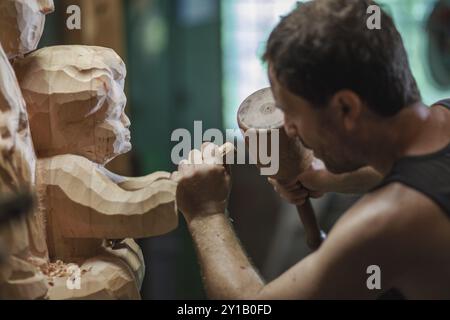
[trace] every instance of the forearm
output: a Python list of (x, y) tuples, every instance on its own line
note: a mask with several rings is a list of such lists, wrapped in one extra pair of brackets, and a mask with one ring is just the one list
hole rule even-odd
[(224, 214), (216, 214), (203, 217), (199, 217), (192, 220), (188, 224), (196, 249), (198, 257), (201, 267), (206, 290), (209, 297), (213, 299), (251, 299), (257, 296), (264, 286), (264, 282), (251, 264), (248, 258), (244, 252), (227, 218)]
[(383, 176), (381, 174), (371, 167), (365, 167), (355, 171), (337, 175), (333, 175), (331, 179), (330, 188), (329, 192), (345, 193), (352, 194), (360, 194), (365, 193), (373, 188), (382, 181)]

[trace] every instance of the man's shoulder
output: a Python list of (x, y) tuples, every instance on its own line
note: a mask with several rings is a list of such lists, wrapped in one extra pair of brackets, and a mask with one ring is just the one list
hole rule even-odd
[(388, 239), (389, 235), (397, 236), (410, 234), (426, 226), (441, 220), (450, 220), (433, 201), (414, 189), (400, 183), (391, 183), (387, 185), (369, 193), (364, 196), (351, 208), (346, 212), (336, 225), (337, 228), (341, 228), (356, 234), (365, 234), (364, 238), (381, 238)]
[(392, 183), (366, 195), (344, 214), (330, 233), (321, 248), (320, 263), (324, 261), (330, 265), (343, 265), (356, 274), (369, 265), (375, 264), (382, 269), (386, 282), (393, 285), (419, 263), (426, 262), (435, 265), (441, 261), (444, 253), (448, 252), (450, 240), (450, 221), (433, 202), (413, 189), (399, 183)]
[(422, 215), (430, 217), (431, 212), (437, 213), (444, 215), (439, 206), (431, 199), (423, 193), (408, 185), (400, 182), (391, 182), (378, 189), (366, 194), (361, 200), (361, 205), (372, 207), (372, 211), (384, 213), (388, 216), (394, 215), (396, 219), (402, 217), (407, 218), (416, 217), (418, 215)]
[(358, 201), (343, 217), (339, 227), (350, 230), (356, 236), (370, 241), (375, 240), (380, 243), (384, 242), (387, 245), (394, 242), (399, 245), (404, 245), (410, 247), (414, 242), (427, 241), (433, 241), (433, 233), (438, 229), (442, 232), (450, 233), (450, 220), (432, 200), (414, 189), (400, 183), (391, 183), (383, 187), (367, 194)]

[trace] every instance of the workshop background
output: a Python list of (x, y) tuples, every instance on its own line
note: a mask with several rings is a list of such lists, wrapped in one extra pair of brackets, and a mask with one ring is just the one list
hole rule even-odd
[[(222, 130), (236, 128), (236, 111), (243, 99), (256, 90), (268, 86), (266, 68), (260, 59), (269, 33), (282, 16), (295, 7), (298, 1), (284, 0), (57, 0), (55, 13), (48, 16), (42, 46), (65, 44), (97, 45), (113, 48), (126, 62), (128, 72), (127, 81), (128, 113), (131, 119), (133, 151), (114, 160), (108, 167), (123, 175), (138, 176), (161, 170), (172, 171), (176, 169), (170, 158), (171, 150), (177, 142), (171, 142), (171, 132), (178, 128), (186, 128), (192, 132), (194, 120), (203, 120), (203, 130), (218, 128)], [(294, 207), (281, 201), (253, 165), (234, 165), (233, 170), (233, 189), (230, 201), (230, 210), (236, 230), (247, 252), (265, 279), (269, 281), (294, 264), (308, 253), (303, 240), (303, 232)], [(403, 37), (409, 56), (411, 65), (425, 102), (429, 104), (450, 96), (450, 0), (381, 0), (380, 4), (392, 15)], [(183, 220), (180, 214), (180, 226), (176, 231), (160, 237), (140, 240), (146, 262), (146, 275), (142, 289), (143, 299), (201, 299), (205, 298), (194, 250)], [(332, 194), (314, 202), (320, 223), (327, 232), (338, 218), (358, 197)], [(82, 30), (66, 29), (67, 7), (73, 4), (80, 5)]]

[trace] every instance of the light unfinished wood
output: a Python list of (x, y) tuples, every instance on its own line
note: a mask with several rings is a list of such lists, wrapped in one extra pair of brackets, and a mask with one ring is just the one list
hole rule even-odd
[[(112, 50), (97, 47), (65, 46), (39, 50), (22, 59), (17, 59), (15, 65), (26, 100), (32, 130), (30, 134), (25, 105), (6, 55), (2, 58), (9, 67), (9, 78), (4, 81), (3, 90), (2, 110), (15, 110), (11, 118), (2, 116), (2, 123), (9, 129), (15, 129), (19, 134), (8, 133), (4, 136), (14, 136), (16, 144), (28, 147), (14, 162), (9, 163), (2, 158), (2, 166), (14, 173), (21, 172), (18, 178), (11, 173), (16, 183), (2, 182), (2, 187), (15, 191), (19, 182), (37, 191), (39, 204), (37, 212), (20, 224), (16, 222), (9, 232), (1, 230), (0, 234), (5, 243), (12, 244), (18, 253), (12, 252), (6, 264), (1, 266), (0, 279), (0, 295), (5, 298), (35, 299), (44, 297), (48, 299), (138, 299), (145, 268), (141, 249), (130, 237), (145, 237), (163, 234), (174, 229), (178, 222), (175, 200), (176, 184), (169, 173), (159, 172), (140, 178), (121, 177), (104, 169), (104, 164), (131, 148), (128, 126), (130, 122), (122, 112), (127, 100), (122, 90), (126, 72), (124, 63)], [(78, 276), (80, 280), (80, 289), (70, 290), (71, 281)], [(15, 274), (19, 270), (27, 281), (17, 281)], [(37, 163), (30, 135), (35, 137), (34, 145), (39, 157)], [(4, 102), (16, 102), (13, 108), (3, 107)], [(2, 140), (2, 151), (9, 146)], [(15, 281), (9, 281), (14, 275)]]
[[(62, 34), (63, 44), (68, 45), (74, 44), (83, 45), (100, 46), (110, 48), (117, 52), (126, 62), (126, 38), (125, 33), (126, 29), (125, 22), (125, 5), (123, 0), (59, 0), (62, 7), (67, 7), (71, 5), (78, 5), (81, 10), (81, 30), (63, 30)], [(107, 168), (122, 175), (133, 175), (132, 158), (132, 153), (125, 153), (115, 158), (107, 164)], [(58, 12), (60, 19), (65, 19), (67, 16), (65, 12)], [(128, 113), (132, 110), (132, 106), (128, 103), (126, 109)]]
[(130, 123), (128, 118), (123, 111), (127, 101), (123, 90), (126, 73), (125, 65), (120, 57), (111, 49), (87, 46), (55, 46), (41, 49), (32, 53), (25, 58), (17, 60), (14, 65), (27, 106), (34, 143), (38, 158), (71, 153), (79, 155), (103, 165), (120, 154), (128, 152), (131, 148), (129, 127)]
[(44, 186), (48, 194), (45, 206), (52, 209), (54, 227), (64, 238), (77, 238), (120, 239), (128, 237), (139, 238), (160, 235), (173, 230), (177, 223), (176, 209), (174, 199), (177, 184), (168, 178), (161, 179), (157, 177), (148, 180), (154, 180), (140, 189), (129, 191), (123, 189), (103, 174), (96, 164), (83, 157), (72, 155), (63, 155), (39, 160), (38, 169), (38, 186)]
[[(16, 194), (23, 190), (30, 190), (34, 182), (35, 164), (36, 160), (34, 155), (24, 102), (15, 76), (6, 54), (0, 44), (0, 174), (0, 191), (3, 196)], [(33, 214), (8, 223), (0, 227), (0, 240), (8, 251), (6, 260), (0, 267), (0, 299), (34, 299), (43, 298), (47, 291), (45, 278), (30, 260), (46, 259), (45, 235), (36, 231), (39, 227), (37, 216)]]
[[(257, 91), (244, 100), (239, 109), (237, 116), (238, 124), (244, 136), (247, 145), (249, 145), (251, 140), (246, 138), (246, 133), (255, 133), (258, 140), (264, 135), (268, 135), (277, 134), (278, 140), (274, 142), (279, 146), (276, 147), (269, 142), (272, 140), (269, 136), (266, 141), (267, 145), (262, 147), (274, 153), (277, 149), (279, 154), (272, 154), (272, 158), (278, 155), (279, 170), (272, 177), (278, 180), (278, 182), (283, 184), (292, 182), (301, 173), (309, 168), (314, 158), (313, 152), (305, 147), (298, 138), (289, 137), (283, 128), (284, 124), (284, 118), (283, 114), (277, 107), (272, 92), (271, 87), (261, 89)], [(310, 200), (306, 199), (305, 204), (296, 206), (300, 218), (305, 228), (306, 240), (308, 245), (312, 250), (316, 250), (322, 243), (325, 234), (320, 231)], [(249, 153), (255, 152), (252, 157), (257, 160), (258, 167), (266, 167), (260, 162), (258, 149), (262, 146), (258, 143), (258, 148), (249, 148)]]
[[(3, 226), (0, 232), (0, 239), (9, 250), (6, 261), (0, 265), (0, 298), (9, 299), (140, 299), (139, 290), (143, 280), (145, 266), (141, 250), (134, 240), (120, 238), (158, 235), (176, 228), (175, 185), (168, 173), (158, 173), (140, 178), (120, 177), (103, 168), (111, 159), (130, 150), (129, 120), (122, 111), (127, 101), (122, 89), (126, 72), (124, 63), (112, 50), (98, 47), (68, 46), (48, 48), (31, 53), (26, 59), (22, 57), (36, 48), (44, 26), (45, 14), (53, 10), (53, 0), (1, 0), (0, 5), (0, 40), (7, 52), (0, 51), (0, 172), (0, 192), (13, 194), (23, 190), (36, 190), (38, 206), (31, 215)], [(8, 60), (16, 59), (16, 66), (26, 98), (35, 142), (31, 140), (30, 129), (23, 96)], [(78, 276), (80, 281), (80, 289), (69, 286)], [(37, 162), (35, 149), (41, 159)], [(86, 227), (90, 220), (93, 226)], [(110, 241), (104, 238), (120, 239)]]
[[(30, 215), (2, 226), (0, 230), (0, 240), (8, 250), (6, 259), (0, 266), (0, 299), (76, 299), (96, 298), (111, 299), (138, 299), (144, 272), (143, 256), (137, 244), (129, 239), (113, 244), (100, 240), (96, 250), (90, 250), (96, 254), (72, 263), (50, 261), (47, 248), (45, 209), (42, 205), (46, 195), (40, 194), (39, 199), (40, 206)], [(14, 73), (7, 59), (16, 57), (16, 53), (8, 56), (0, 46), (0, 177), (0, 191), (3, 195), (14, 194), (24, 190), (34, 190), (36, 185), (36, 156), (34, 152), (24, 101)], [(67, 286), (74, 274), (68, 267), (73, 267), (80, 272), (81, 290), (72, 290)], [(10, 29), (20, 30), (15, 24), (25, 22), (24, 10), (15, 12), (21, 16), (11, 23)], [(0, 13), (4, 18), (5, 10), (11, 10), (6, 0), (1, 2)], [(23, 54), (31, 48), (18, 47), (17, 54)], [(1, 28), (1, 42), (10, 40), (3, 38), (5, 29)], [(52, 2), (38, 1), (39, 6), (44, 5)], [(29, 1), (25, 4), (33, 6), (33, 2)], [(22, 4), (15, 9), (20, 9)]]
[[(37, 190), (39, 195), (41, 211), (45, 212), (48, 249), (50, 261), (63, 260), (63, 267), (72, 262), (85, 271), (82, 277), (90, 286), (74, 293), (64, 293), (64, 277), (57, 278), (50, 287), (49, 298), (137, 298), (143, 275), (144, 263), (140, 249), (132, 239), (125, 239), (127, 245), (119, 248), (107, 244), (106, 239), (139, 238), (160, 235), (173, 230), (179, 224), (175, 202), (176, 183), (170, 179), (170, 173), (159, 172), (140, 178), (121, 177), (105, 169), (104, 165), (120, 154), (128, 152), (131, 148), (129, 127), (130, 123), (124, 112), (126, 98), (123, 90), (126, 71), (123, 61), (113, 50), (99, 47), (81, 46), (56, 46), (39, 50), (15, 62), (15, 67), (27, 105), (34, 145), (39, 158), (37, 169)], [(91, 268), (96, 259), (100, 262), (97, 267)], [(117, 288), (107, 287), (111, 283), (115, 283)], [(86, 263), (91, 267), (85, 269)]]
[[(102, 249), (98, 251), (97, 255), (77, 263), (64, 263), (61, 261), (54, 263), (50, 272), (44, 271), (49, 277), (49, 289), (47, 298), (51, 300), (94, 299), (110, 300), (115, 299), (140, 299), (140, 285), (143, 279), (145, 270), (142, 253), (138, 245), (132, 239), (127, 239), (114, 244), (104, 243)], [(79, 289), (72, 290), (68, 290), (68, 286), (76, 288), (76, 276), (80, 276)]]
[(54, 5), (53, 0), (0, 0), (0, 40), (9, 60), (18, 56), (22, 56), (36, 49), (39, 41), (42, 35), (45, 22), (45, 15), (54, 11)]

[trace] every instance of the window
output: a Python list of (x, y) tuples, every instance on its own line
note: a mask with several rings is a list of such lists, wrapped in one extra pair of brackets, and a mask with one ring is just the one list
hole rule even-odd
[[(295, 8), (297, 1), (289, 0), (222, 0), (222, 33), (224, 82), (223, 80), (224, 106), (223, 112), (225, 128), (237, 128), (236, 113), (240, 104), (248, 95), (261, 88), (269, 86), (265, 67), (261, 59), (270, 32), (278, 22), (281, 15), (285, 14)], [(428, 36), (425, 29), (427, 20), (437, 0), (380, 0), (379, 2), (393, 17), (405, 43), (412, 69), (421, 90), (424, 102), (430, 104), (442, 98), (450, 97), (450, 89), (446, 90), (438, 88), (431, 77), (427, 54), (428, 44)]]
[(261, 59), (269, 34), (279, 21), (280, 16), (289, 12), (295, 7), (297, 1), (291, 0), (222, 0), (222, 35), (224, 79), (223, 83), (224, 105), (223, 115), (225, 128), (237, 128), (236, 117), (237, 110), (241, 102), (254, 91), (269, 86), (266, 69)]

